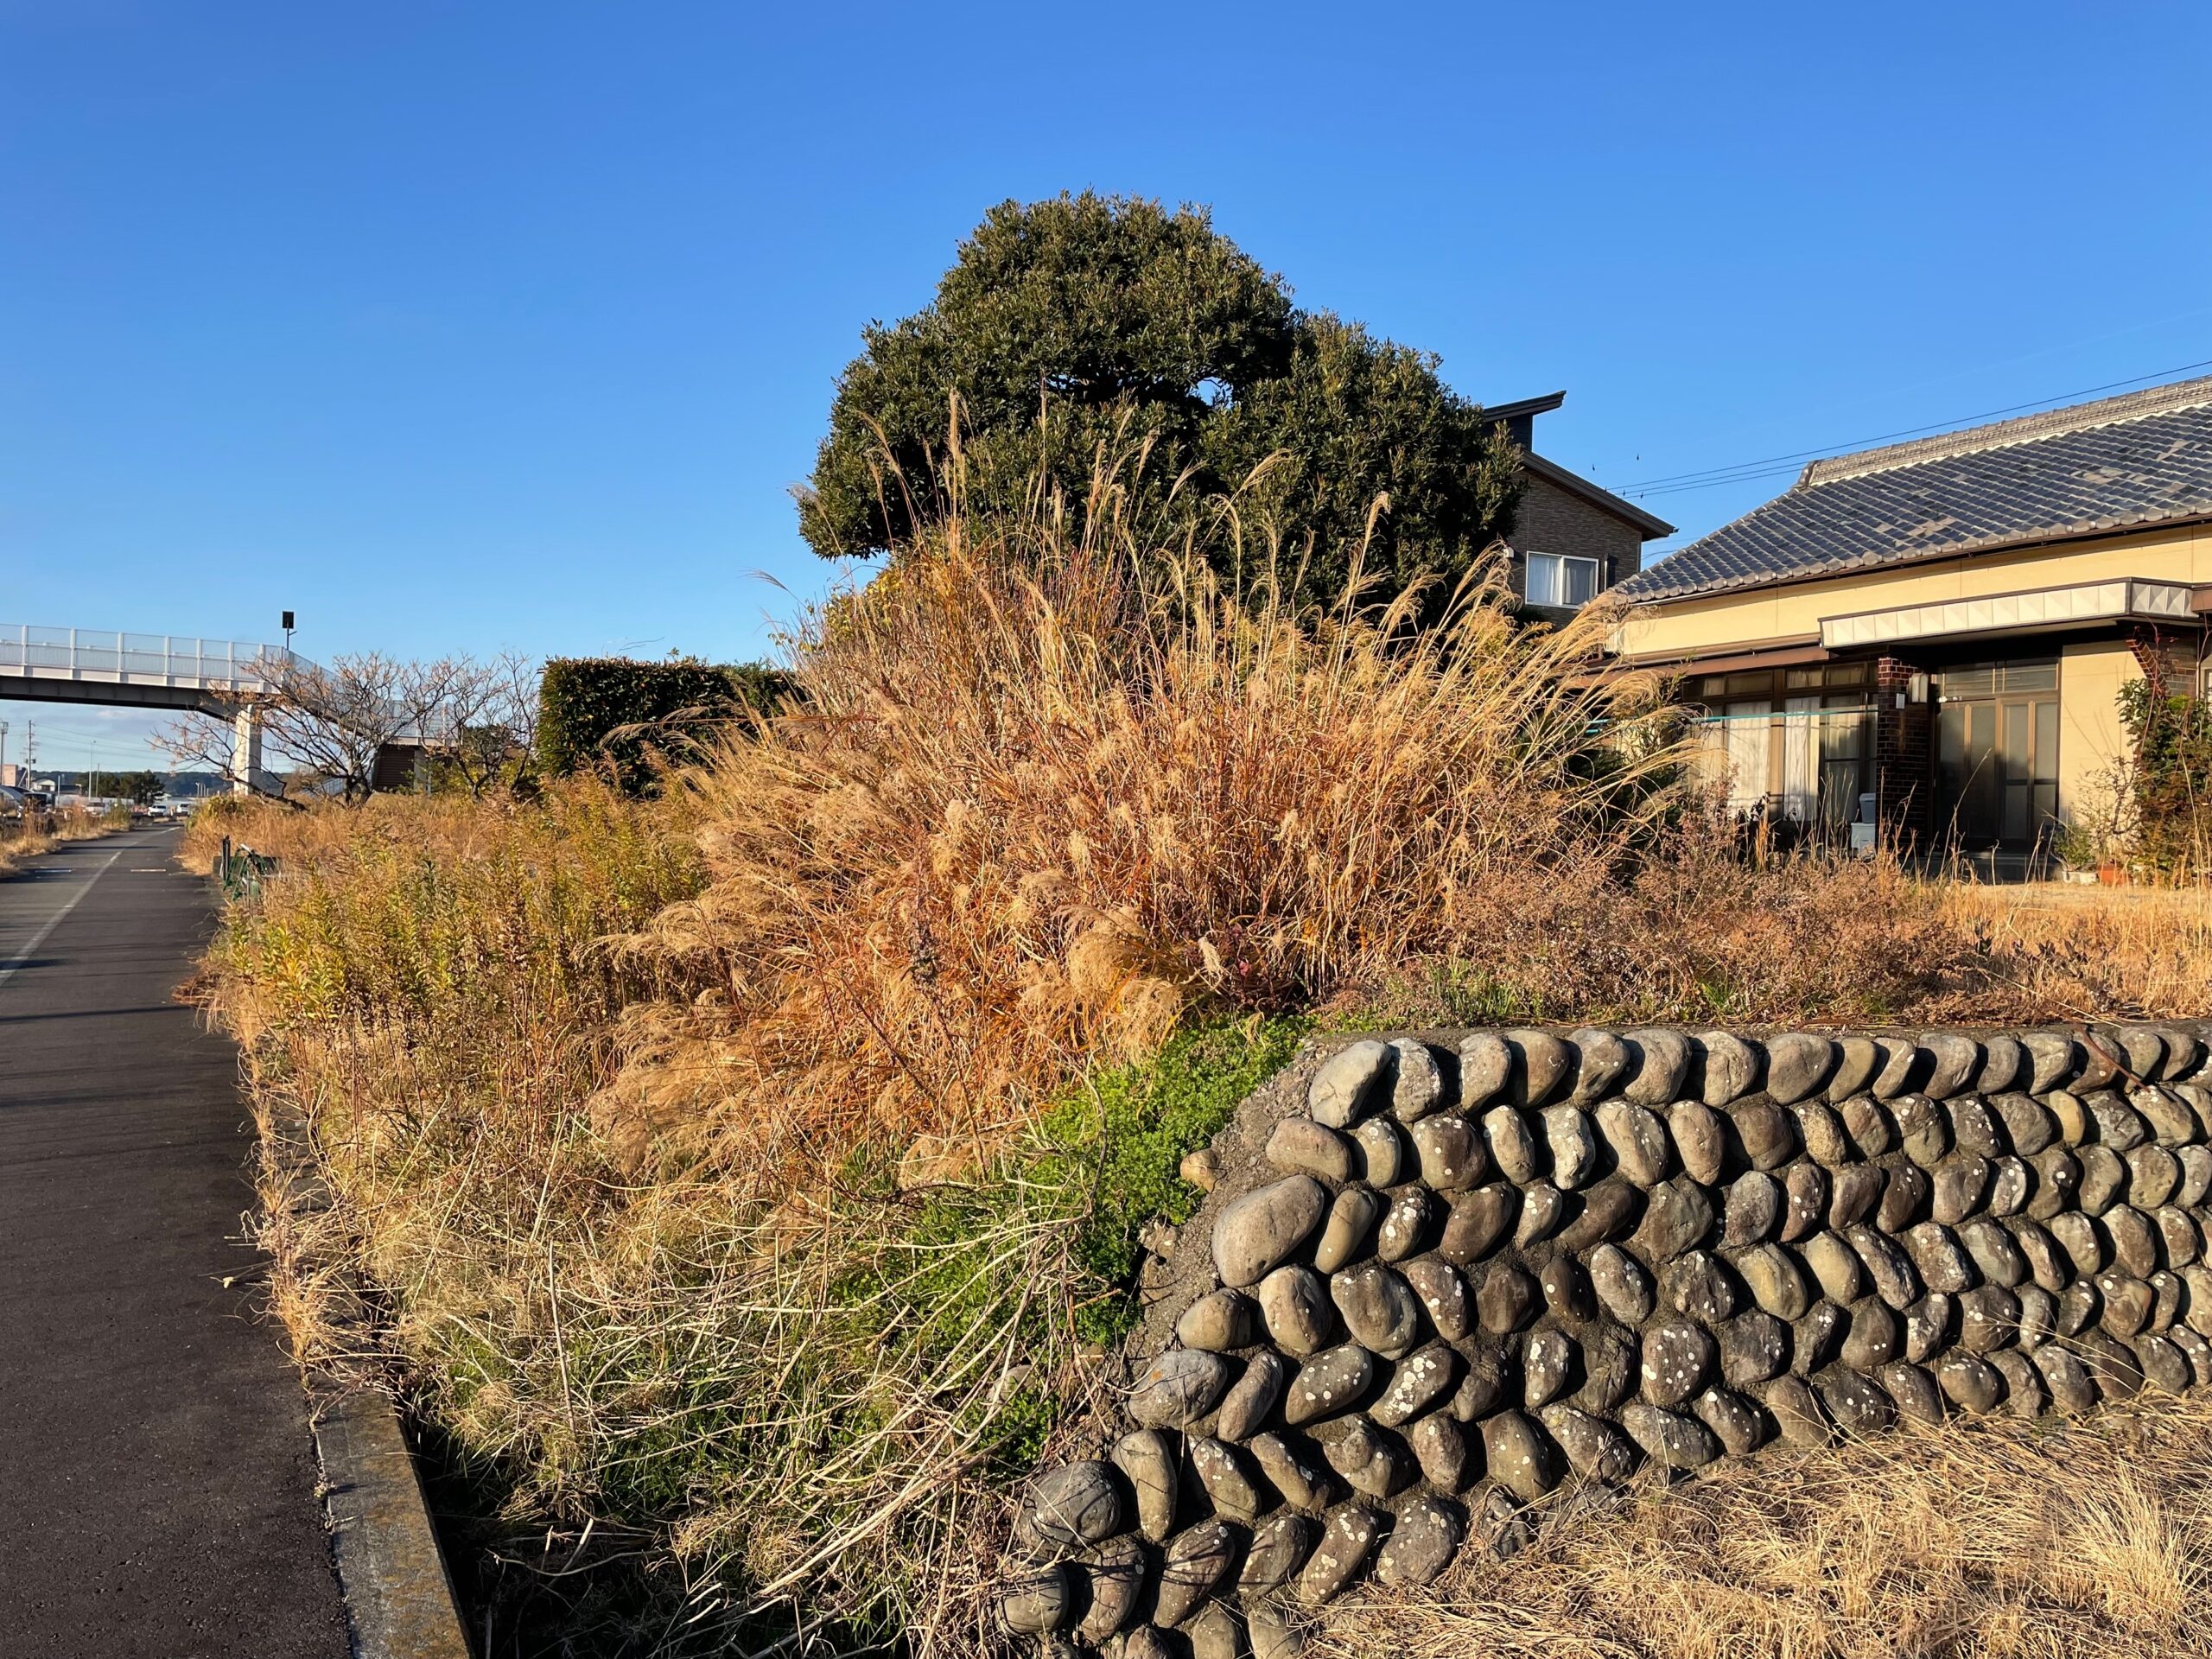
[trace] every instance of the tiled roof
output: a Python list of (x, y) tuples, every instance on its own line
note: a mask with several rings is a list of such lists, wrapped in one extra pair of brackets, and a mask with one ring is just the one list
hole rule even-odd
[(1649, 601), (1703, 594), (2037, 541), (2126, 530), (2212, 513), (2212, 376), (2011, 421), (1813, 462), (1786, 493), (1654, 563), (1613, 590), (1623, 599)]

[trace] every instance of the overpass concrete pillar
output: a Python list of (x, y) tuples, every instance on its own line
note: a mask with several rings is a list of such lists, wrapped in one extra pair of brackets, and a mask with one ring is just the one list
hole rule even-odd
[(270, 789), (270, 780), (262, 766), (263, 737), (258, 706), (249, 702), (239, 709), (234, 719), (232, 771), (233, 794), (246, 795)]

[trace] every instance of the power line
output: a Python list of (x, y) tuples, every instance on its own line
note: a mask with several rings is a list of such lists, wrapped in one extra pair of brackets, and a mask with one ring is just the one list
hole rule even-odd
[(1761, 479), (1794, 469), (1796, 462), (1840, 454), (1892, 441), (1948, 430), (2004, 416), (2066, 404), (2069, 401), (2212, 366), (2210, 359), (2099, 385), (1926, 425), (1758, 460), (1663, 476), (1618, 486), (1615, 493), (1639, 499)]

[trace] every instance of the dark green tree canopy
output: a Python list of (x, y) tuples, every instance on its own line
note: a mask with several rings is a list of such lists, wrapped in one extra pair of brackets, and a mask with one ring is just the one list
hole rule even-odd
[(1326, 600), (1340, 588), (1378, 494), (1389, 499), (1366, 566), (1370, 574), (1402, 581), (1421, 569), (1452, 577), (1510, 524), (1518, 483), (1511, 446), (1483, 425), (1480, 409), (1441, 384), (1433, 357), (1377, 339), (1329, 314), (1299, 312), (1283, 285), (1214, 230), (1205, 209), (1089, 194), (994, 207), (920, 314), (866, 331), (866, 349), (842, 374), (810, 488), (801, 495), (802, 533), (823, 557), (891, 553), (945, 504), (941, 492), (952, 404), (957, 399), (969, 503), (986, 511), (1019, 507), (1041, 473), (1071, 507), (1084, 501), (1101, 445), (1147, 438), (1154, 447), (1147, 474), (1160, 490), (1186, 469), (1198, 497), (1239, 490), (1262, 462), (1277, 458), (1248, 493), (1280, 530), (1287, 566), (1311, 557), (1306, 593)]

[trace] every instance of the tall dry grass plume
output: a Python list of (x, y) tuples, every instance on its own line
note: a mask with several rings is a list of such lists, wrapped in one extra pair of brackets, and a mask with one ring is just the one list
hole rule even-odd
[[(685, 781), (701, 810), (707, 890), (661, 916), (638, 948), (681, 959), (726, 992), (690, 1007), (636, 1010), (632, 1063), (601, 1108), (611, 1130), (685, 1156), (840, 1158), (860, 1139), (1001, 1135), (1094, 1056), (1147, 1053), (1199, 1002), (1239, 1012), (1306, 1007), (1407, 961), (1478, 950), (1514, 923), (1512, 896), (1600, 880), (1667, 810), (1669, 718), (1643, 683), (1599, 685), (1586, 676), (1611, 620), (1595, 610), (1556, 632), (1516, 626), (1492, 565), (1445, 600), (1417, 591), (1294, 617), (1267, 556), (1239, 589), (1215, 574), (1235, 562), (1192, 532), (1161, 548), (1122, 517), (1094, 510), (1080, 540), (1049, 516), (1008, 524), (956, 519), (816, 620), (798, 652), (804, 709), (735, 740)], [(1432, 627), (1408, 626), (1424, 605), (1444, 614)]]

